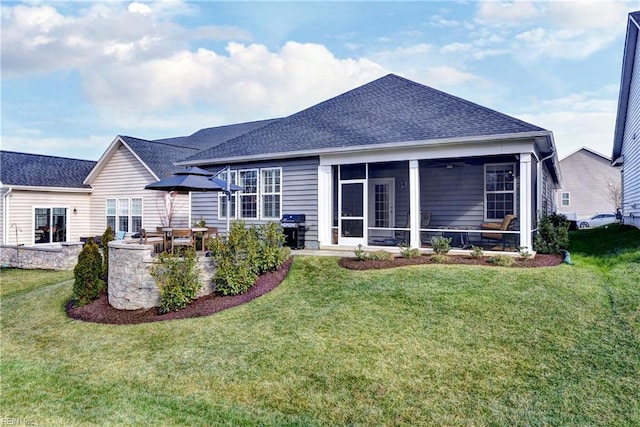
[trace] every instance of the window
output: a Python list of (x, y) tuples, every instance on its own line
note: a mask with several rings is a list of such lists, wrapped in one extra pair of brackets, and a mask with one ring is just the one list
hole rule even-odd
[(258, 169), (252, 170), (244, 170), (239, 172), (239, 185), (244, 188), (240, 194), (240, 207), (241, 211), (240, 214), (241, 218), (258, 218)]
[(262, 204), (262, 218), (267, 219), (280, 219), (281, 215), (281, 171), (280, 167), (275, 169), (262, 169), (261, 174), (261, 182), (262, 186), (261, 190)]
[(67, 208), (55, 207), (49, 207), (45, 208), (34, 208), (34, 242), (38, 243), (63, 242), (67, 241)]
[[(227, 198), (226, 194), (223, 192), (219, 192), (218, 201), (219, 199), (218, 208), (218, 216), (220, 219), (227, 218), (228, 213)], [(230, 212), (231, 215), (230, 218), (236, 218), (236, 192), (232, 192), (230, 196), (231, 207)], [(230, 171), (230, 183), (236, 184), (237, 175), (237, 171)], [(219, 178), (226, 182), (227, 180), (227, 171), (220, 173)]]
[(107, 227), (110, 226), (113, 231), (116, 231), (116, 205), (117, 207), (116, 199), (106, 199), (106, 219)]
[(570, 205), (570, 193), (568, 192), (562, 192), (561, 195), (561, 206), (564, 207), (569, 207)]
[(515, 178), (515, 166), (512, 162), (508, 164), (491, 164), (485, 165), (485, 220), (498, 220), (503, 219), (506, 215), (514, 213), (515, 197), (515, 186), (514, 182)]
[(106, 224), (111, 227), (113, 232), (123, 231), (127, 232), (136, 233), (142, 228), (143, 218), (143, 198), (110, 198), (106, 200)]

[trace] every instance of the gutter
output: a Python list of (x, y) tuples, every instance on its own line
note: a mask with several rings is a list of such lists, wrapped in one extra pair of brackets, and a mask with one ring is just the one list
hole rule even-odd
[(340, 154), (354, 152), (395, 149), (411, 148), (425, 146), (458, 144), (462, 143), (477, 142), (491, 142), (509, 140), (517, 140), (542, 136), (547, 138), (551, 131), (543, 130), (544, 131), (526, 132), (511, 134), (491, 135), (427, 140), (396, 142), (345, 147), (335, 147), (319, 149), (283, 152), (279, 153), (263, 153), (244, 156), (238, 156), (218, 158), (203, 159), (175, 162), (174, 165), (179, 166), (191, 166), (207, 164), (233, 163), (267, 159), (271, 160), (295, 157), (304, 157), (317, 156), (325, 154)]

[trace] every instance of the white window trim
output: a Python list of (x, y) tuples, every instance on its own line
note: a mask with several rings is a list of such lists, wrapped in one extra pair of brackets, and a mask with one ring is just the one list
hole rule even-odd
[[(222, 202), (226, 196), (225, 192), (219, 192), (218, 199), (218, 219), (227, 219), (232, 204), (231, 202), (234, 197), (236, 198), (235, 208), (232, 213), (229, 219), (237, 219), (238, 201), (237, 192), (231, 192), (228, 202), (227, 215), (222, 215)], [(238, 170), (230, 170), (229, 173), (231, 177), (230, 182), (232, 184), (237, 185)], [(224, 172), (219, 178), (227, 182), (226, 173), (228, 172)], [(224, 176), (226, 178), (221, 178)]]
[[(560, 203), (561, 207), (570, 207), (570, 192), (561, 192)], [(567, 196), (567, 202), (565, 205), (564, 201), (565, 201), (564, 197), (565, 193)]]
[[(282, 174), (282, 167), (273, 167), (271, 168), (264, 168), (260, 169), (259, 177), (260, 185), (258, 189), (259, 191), (259, 197), (258, 201), (259, 207), (259, 215), (260, 219), (265, 220), (280, 220), (282, 215), (282, 189), (283, 185)], [(263, 215), (262, 206), (262, 198), (267, 195), (276, 196), (279, 200), (279, 208), (280, 212), (278, 217), (274, 217)], [(267, 191), (264, 186), (263, 173), (268, 171), (277, 171), (279, 176), (280, 183), (279, 184), (279, 191), (275, 192)]]
[[(240, 175), (247, 172), (255, 172), (256, 176), (256, 193), (248, 193), (243, 190), (238, 192), (238, 196), (236, 207), (237, 211), (236, 213), (238, 217), (242, 219), (259, 220), (260, 218), (260, 207), (261, 209), (260, 200), (260, 184), (261, 186), (260, 177), (261, 173), (259, 168), (251, 168), (247, 169), (239, 169), (237, 177), (239, 185), (242, 186)], [(243, 196), (255, 196), (256, 200), (256, 216), (244, 216), (242, 212), (242, 204)]]
[(63, 242), (54, 242), (50, 241), (46, 243), (36, 243), (35, 236), (35, 231), (36, 227), (35, 220), (35, 215), (36, 209), (49, 209), (51, 210), (48, 221), (52, 221), (53, 209), (65, 209), (66, 227), (66, 233), (64, 242), (68, 242), (70, 237), (70, 216), (71, 208), (70, 206), (50, 205), (32, 205), (31, 222), (31, 230), (33, 231), (32, 244), (44, 245), (49, 244), (58, 244)]
[[(231, 213), (230, 219), (240, 218), (249, 220), (266, 221), (280, 220), (282, 213), (283, 187), (283, 172), (282, 167), (267, 167), (263, 168), (256, 168), (236, 169), (230, 170), (231, 178), (231, 183), (240, 185), (240, 173), (253, 171), (256, 172), (257, 185), (256, 188), (257, 192), (253, 193), (233, 192), (231, 196), (236, 198), (235, 209)], [(277, 195), (279, 199), (280, 212), (278, 217), (272, 217), (263, 215), (262, 208), (262, 199), (263, 195)], [(278, 171), (280, 179), (280, 188), (279, 192), (264, 192), (262, 171)], [(242, 194), (256, 196), (256, 217), (246, 217), (242, 216)], [(226, 196), (224, 192), (220, 192), (218, 198), (218, 219), (223, 220), (227, 218), (222, 214), (222, 202)]]
[[(108, 217), (113, 216), (115, 219), (115, 229), (111, 230), (115, 233), (122, 231), (129, 233), (137, 233), (139, 230), (131, 230), (134, 216), (140, 216), (141, 220), (141, 227), (143, 227), (144, 221), (144, 197), (121, 197), (113, 196), (105, 198), (105, 230), (108, 225)], [(120, 213), (121, 200), (127, 200), (127, 210), (128, 226), (129, 230), (119, 230), (119, 219), (122, 215)], [(139, 198), (141, 206), (141, 215), (132, 215), (132, 201)], [(110, 216), (108, 213), (108, 200), (115, 200), (115, 214)]]
[[(499, 163), (488, 163), (484, 164), (483, 175), (483, 194), (484, 216), (484, 221), (499, 221), (495, 218), (488, 218), (487, 213), (487, 209), (488, 205), (487, 200), (487, 194), (513, 194), (513, 214), (517, 213), (516, 212), (516, 207), (517, 201), (516, 194), (516, 190), (518, 187), (517, 183), (516, 170), (516, 164), (512, 162), (503, 162)], [(487, 168), (494, 166), (510, 166), (514, 172), (513, 190), (487, 191)]]

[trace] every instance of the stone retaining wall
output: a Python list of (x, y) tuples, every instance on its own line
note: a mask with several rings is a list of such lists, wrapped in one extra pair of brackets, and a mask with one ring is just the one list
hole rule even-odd
[[(153, 245), (129, 244), (119, 241), (111, 241), (109, 245), (109, 268), (108, 301), (116, 309), (128, 310), (145, 309), (159, 306), (160, 300), (159, 290), (154, 280), (149, 273), (149, 267), (158, 258), (152, 257)], [(216, 270), (211, 263), (211, 259), (199, 256), (198, 265), (202, 287), (198, 297), (212, 293), (215, 289), (212, 280)]]
[(63, 242), (58, 245), (36, 246), (26, 246), (4, 245), (0, 246), (0, 263), (4, 266), (27, 269), (73, 270), (77, 262), (79, 254), (84, 246), (81, 242)]

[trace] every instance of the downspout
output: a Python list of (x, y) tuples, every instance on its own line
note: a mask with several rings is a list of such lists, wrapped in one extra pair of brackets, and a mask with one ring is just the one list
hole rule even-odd
[[(3, 225), (2, 223), (3, 231), (3, 240), (2, 244), (8, 244), (8, 209), (7, 211), (8, 203), (8, 197), (12, 192), (12, 187), (8, 187), (8, 191), (3, 195)], [(16, 244), (17, 246), (17, 241)]]

